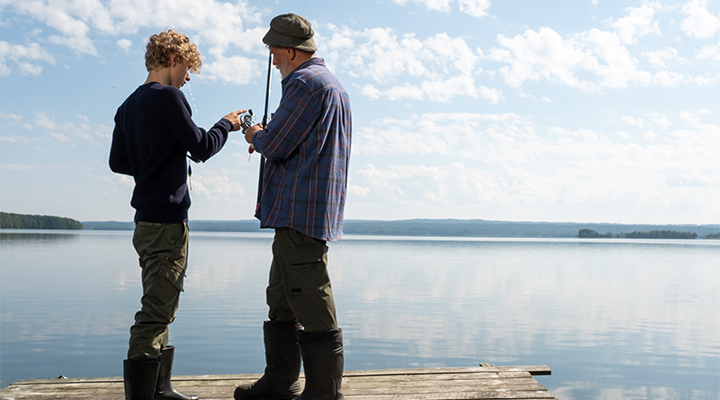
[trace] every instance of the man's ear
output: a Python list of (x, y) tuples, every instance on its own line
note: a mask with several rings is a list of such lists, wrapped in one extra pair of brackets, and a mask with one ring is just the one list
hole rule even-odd
[(170, 67), (174, 67), (176, 63), (176, 54), (174, 53), (173, 52), (170, 56)]

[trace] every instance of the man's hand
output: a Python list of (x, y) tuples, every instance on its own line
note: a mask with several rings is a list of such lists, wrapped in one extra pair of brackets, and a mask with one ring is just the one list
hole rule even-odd
[(248, 128), (248, 129), (243, 132), (245, 136), (246, 141), (251, 144), (252, 144), (252, 140), (255, 133), (263, 129), (262, 125), (261, 124), (257, 124)]
[(247, 111), (248, 110), (240, 110), (231, 113), (222, 118), (226, 119), (232, 123), (233, 127), (232, 131), (236, 131), (241, 129), (241, 121), (239, 117), (239, 115)]

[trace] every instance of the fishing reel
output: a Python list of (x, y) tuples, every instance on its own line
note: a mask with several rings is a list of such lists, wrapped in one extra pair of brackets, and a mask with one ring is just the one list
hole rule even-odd
[(239, 115), (241, 129), (244, 133), (248, 128), (256, 124), (253, 117), (253, 113), (252, 109), (248, 109), (248, 111)]

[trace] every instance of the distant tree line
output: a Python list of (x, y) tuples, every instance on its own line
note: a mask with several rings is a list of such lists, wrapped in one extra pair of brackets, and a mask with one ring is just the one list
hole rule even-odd
[(708, 239), (720, 239), (720, 233), (717, 233), (713, 234), (708, 234), (703, 238)]
[[(578, 237), (578, 230), (587, 229), (599, 232), (607, 232), (607, 234), (598, 234), (598, 238), (616, 237), (624, 232), (645, 232), (657, 230), (676, 231), (684, 232), (689, 231), (697, 233), (698, 237), (720, 233), (720, 225), (663, 225), (588, 223), (517, 222), (505, 221), (439, 219), (416, 219), (410, 220), (382, 221), (378, 220), (345, 220), (343, 230), (348, 235), (414, 236), (473, 237), (525, 237), (568, 238)], [(268, 232), (268, 230), (262, 230), (258, 220), (192, 220), (188, 223), (191, 231), (242, 232)], [(134, 230), (134, 223), (130, 221), (83, 221), (84, 230)]]
[(49, 229), (72, 230), (79, 230), (83, 229), (83, 224), (78, 221), (73, 219), (54, 216), (36, 215), (29, 215), (0, 212), (0, 229)]
[(613, 237), (612, 233), (600, 234), (597, 231), (589, 229), (581, 229), (578, 234), (578, 238), (611, 238)]
[(616, 237), (627, 238), (638, 238), (661, 239), (696, 239), (698, 235), (693, 232), (685, 232), (662, 230), (653, 230), (655, 231), (643, 232), (635, 231), (628, 233), (623, 233), (616, 235)]
[[(617, 233), (614, 237), (619, 238), (632, 238), (655, 239), (695, 239), (699, 236), (693, 232), (685, 232), (665, 230), (651, 230), (653, 231), (645, 232), (635, 231), (628, 233)], [(602, 234), (590, 229), (581, 229), (578, 234), (578, 238), (613, 238), (612, 233)], [(710, 238), (711, 234), (706, 236), (706, 238)]]

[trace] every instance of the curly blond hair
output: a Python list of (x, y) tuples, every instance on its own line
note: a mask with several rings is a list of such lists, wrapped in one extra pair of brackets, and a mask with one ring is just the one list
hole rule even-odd
[(146, 67), (148, 71), (152, 71), (161, 68), (170, 66), (170, 58), (172, 54), (176, 55), (175, 61), (187, 65), (192, 72), (199, 73), (202, 63), (200, 53), (195, 44), (191, 43), (189, 37), (172, 29), (169, 29), (158, 34), (151, 35), (148, 40), (145, 57)]

